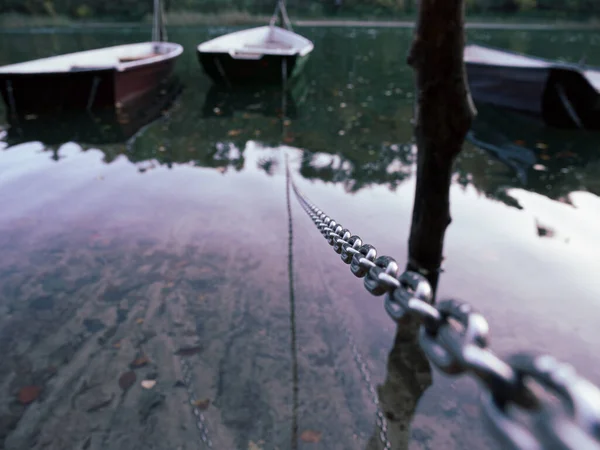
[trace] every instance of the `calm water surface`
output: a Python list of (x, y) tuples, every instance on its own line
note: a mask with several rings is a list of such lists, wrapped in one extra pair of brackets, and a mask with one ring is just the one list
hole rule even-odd
[[(326, 243), (292, 197), (292, 236), (288, 235), (284, 159), (287, 154), (296, 184), (318, 205), (381, 252), (405, 263), (414, 181), (415, 148), (412, 143), (412, 74), (404, 61), (410, 41), (410, 30), (325, 28), (301, 30), (316, 43), (306, 74), (284, 99), (278, 90), (234, 96), (214, 90), (195, 59), (194, 45), (231, 29), (172, 29), (170, 38), (186, 48), (176, 68), (184, 89), (170, 107), (154, 103), (120, 118), (80, 116), (0, 125), (0, 411), (0, 449), (198, 449), (211, 444), (214, 449), (381, 449), (373, 394), (376, 389), (388, 418), (388, 436), (394, 449), (500, 448), (481, 419), (478, 384), (469, 378), (451, 379), (430, 370), (408, 330), (397, 330), (383, 310), (382, 299), (371, 297)], [(600, 384), (598, 249), (600, 245), (600, 135), (553, 131), (518, 116), (483, 107), (456, 166), (452, 192), (453, 222), (448, 231), (440, 295), (468, 301), (487, 317), (493, 332), (491, 347), (504, 356), (520, 350), (548, 352), (571, 363), (595, 384)], [(469, 33), (473, 41), (549, 57), (600, 65), (600, 35), (588, 31), (478, 31)], [(0, 40), (0, 64), (84, 49), (145, 40), (150, 31), (4, 33)]]

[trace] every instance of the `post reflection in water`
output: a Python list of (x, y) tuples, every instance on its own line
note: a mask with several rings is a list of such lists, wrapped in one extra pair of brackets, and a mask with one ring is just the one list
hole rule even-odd
[[(420, 346), (418, 340), (418, 335), (420, 324), (416, 319), (406, 316), (397, 325), (393, 345), (388, 355), (386, 377), (384, 383), (377, 388), (381, 410), (387, 423), (387, 434), (391, 450), (401, 450), (408, 449), (411, 438), (411, 423), (419, 401), (423, 394), (432, 383), (432, 373), (431, 366)], [(381, 449), (380, 431), (376, 426), (374, 432), (367, 446), (368, 450)]]
[(600, 133), (594, 132), (553, 129), (534, 119), (518, 113), (507, 111), (487, 105), (477, 105), (478, 113), (467, 139), (475, 146), (482, 149), (492, 158), (500, 162), (509, 169), (504, 171), (495, 167), (482, 171), (478, 169), (476, 161), (460, 156), (456, 169), (459, 184), (467, 185), (472, 184), (487, 196), (499, 200), (508, 205), (523, 209), (518, 201), (508, 194), (507, 190), (513, 187), (520, 187), (548, 198), (570, 204), (569, 194), (576, 191), (586, 191), (600, 196), (600, 184), (597, 176), (600, 158)]

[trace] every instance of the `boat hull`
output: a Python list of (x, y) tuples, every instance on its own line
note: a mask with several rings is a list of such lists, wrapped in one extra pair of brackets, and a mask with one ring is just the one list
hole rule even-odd
[(167, 82), (173, 72), (176, 58), (171, 58), (161, 61), (137, 66), (120, 71), (113, 68), (89, 69), (64, 72), (18, 73), (0, 73), (0, 92), (6, 105), (8, 114), (22, 115), (78, 110), (98, 110), (133, 101), (137, 98)]
[(517, 64), (498, 64), (497, 60), (486, 62), (475, 62), (466, 58), (465, 65), (471, 96), (475, 102), (488, 104), (529, 114), (542, 119), (547, 125), (560, 128), (600, 129), (600, 92), (592, 84), (579, 67), (532, 58), (492, 49), (495, 59), (500, 59), (504, 54), (509, 58), (520, 58)]
[(521, 111), (540, 116), (542, 115), (542, 102), (546, 81), (549, 75), (550, 68), (509, 67), (467, 63), (466, 68), (470, 91), (472, 96), (475, 101)]
[[(258, 59), (236, 59), (227, 53), (219, 52), (205, 52), (197, 51), (197, 57), (206, 74), (217, 84), (246, 85), (275, 85), (282, 84), (284, 80), (296, 77), (300, 72), (310, 54), (302, 56), (296, 55), (264, 55)], [(284, 72), (283, 67), (284, 63), (286, 67)]]
[(20, 115), (37, 114), (56, 111), (64, 111), (82, 109), (96, 109), (110, 106), (115, 104), (115, 69), (97, 69), (73, 72), (0, 74), (0, 90), (9, 115)]
[(169, 83), (175, 69), (176, 58), (172, 58), (155, 63), (137, 66), (120, 72), (115, 72), (115, 100), (117, 104), (124, 104), (130, 101), (134, 101), (137, 97), (142, 96), (148, 92), (153, 90), (162, 85)]

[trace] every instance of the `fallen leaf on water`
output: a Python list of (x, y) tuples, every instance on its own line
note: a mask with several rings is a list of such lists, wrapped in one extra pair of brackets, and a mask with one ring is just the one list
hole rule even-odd
[(576, 153), (569, 151), (564, 151), (557, 154), (556, 155), (557, 158), (565, 158), (576, 157), (577, 155)]
[(114, 348), (119, 349), (121, 346), (121, 342), (119, 341), (115, 342), (114, 341), (113, 346)]
[(210, 399), (204, 399), (202, 400), (195, 400), (197, 401), (193, 402), (193, 406), (194, 406), (201, 410), (205, 410), (209, 407), (210, 403)]
[(517, 145), (521, 145), (521, 146), (525, 144), (525, 141), (523, 140), (516, 140), (513, 142)]
[(467, 415), (474, 418), (478, 416), (480, 413), (480, 409), (477, 405), (471, 404), (467, 404), (463, 406), (463, 410), (465, 411)]
[(130, 363), (130, 368), (133, 369), (142, 367), (146, 365), (150, 362), (149, 358), (145, 355), (141, 355), (134, 359), (135, 360)]
[(292, 136), (285, 136), (283, 139), (284, 142), (287, 143), (291, 143), (295, 140), (294, 139)]
[(547, 149), (548, 147), (548, 145), (544, 143), (539, 142), (539, 143), (536, 144), (536, 147), (540, 149)]
[(182, 260), (175, 264), (174, 268), (176, 269), (180, 269), (185, 267), (189, 265), (190, 263), (190, 262), (186, 260)]
[(202, 347), (198, 346), (193, 346), (195, 347), (182, 347), (177, 350), (175, 354), (181, 356), (189, 356), (194, 355), (198, 353), (202, 350)]
[(227, 135), (232, 137), (240, 135), (242, 132), (242, 130), (240, 129), (233, 129), (235, 130), (230, 130)]
[(141, 386), (146, 389), (152, 389), (156, 384), (157, 383), (156, 380), (144, 380), (141, 382)]
[(20, 389), (18, 396), (19, 402), (26, 405), (31, 403), (37, 399), (41, 393), (42, 388), (38, 386), (33, 385), (31, 386), (26, 386)]
[(248, 450), (262, 450), (262, 446), (261, 448), (257, 443), (252, 442), (254, 441), (249, 441), (248, 446)]
[(144, 321), (144, 319), (142, 318), (138, 318), (137, 320), (136, 318), (136, 323), (138, 324), (142, 324)]
[(131, 371), (127, 372), (126, 372), (121, 375), (118, 382), (121, 389), (125, 391), (129, 389), (135, 382), (137, 378), (135, 372)]
[(303, 441), (309, 443), (317, 443), (321, 440), (322, 432), (318, 432), (311, 430), (305, 430), (305, 431), (301, 433), (300, 438)]
[(255, 130), (254, 134), (257, 136), (260, 136), (261, 132), (260, 130)]
[(540, 154), (540, 158), (543, 160), (549, 160), (550, 158), (550, 156), (546, 154), (542, 154), (541, 156)]

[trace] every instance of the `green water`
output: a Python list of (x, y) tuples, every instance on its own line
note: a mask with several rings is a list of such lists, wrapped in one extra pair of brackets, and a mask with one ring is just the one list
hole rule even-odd
[[(408, 29), (327, 28), (299, 29), (316, 44), (303, 76), (285, 98), (275, 89), (234, 96), (216, 92), (195, 58), (195, 45), (232, 28), (170, 29), (170, 39), (185, 46), (175, 71), (184, 89), (149, 125), (130, 118), (123, 123), (107, 122), (106, 117), (58, 117), (51, 123), (0, 124), (0, 337), (4, 361), (0, 366), (0, 440), (6, 449), (66, 449), (203, 448), (202, 437), (208, 437), (216, 449), (379, 448), (375, 404), (357, 358), (368, 363), (373, 387), (387, 380), (380, 392), (392, 448), (475, 448), (499, 448), (480, 416), (477, 384), (468, 378), (449, 379), (430, 371), (409, 332), (395, 340), (395, 326), (384, 312), (381, 298), (372, 298), (325, 242), (292, 196), (293, 260), (289, 260), (284, 155), (288, 156), (294, 181), (321, 209), (404, 266), (414, 187), (415, 148), (412, 143), (413, 80), (405, 61), (412, 33)], [(599, 135), (550, 130), (515, 115), (481, 106), (472, 135), (499, 150), (495, 152), (467, 143), (457, 162), (451, 195), (453, 222), (448, 231), (440, 296), (467, 300), (487, 317), (493, 332), (492, 348), (504, 356), (520, 350), (547, 351), (572, 364), (595, 383), (600, 383), (600, 362), (597, 357), (600, 286), (597, 280), (600, 207)], [(54, 30), (0, 34), (0, 65), (79, 50), (145, 40), (149, 32), (125, 29), (93, 32)], [(471, 41), (555, 59), (600, 65), (600, 34), (589, 31), (469, 31)], [(34, 402), (25, 406), (18, 396), (28, 385), (43, 388)], [(124, 389), (119, 378), (131, 370), (137, 374), (134, 384)], [(289, 273), (293, 274), (295, 314), (290, 316)], [(199, 428), (192, 401), (198, 399), (203, 419)], [(157, 380), (150, 390), (140, 386), (143, 379)]]

